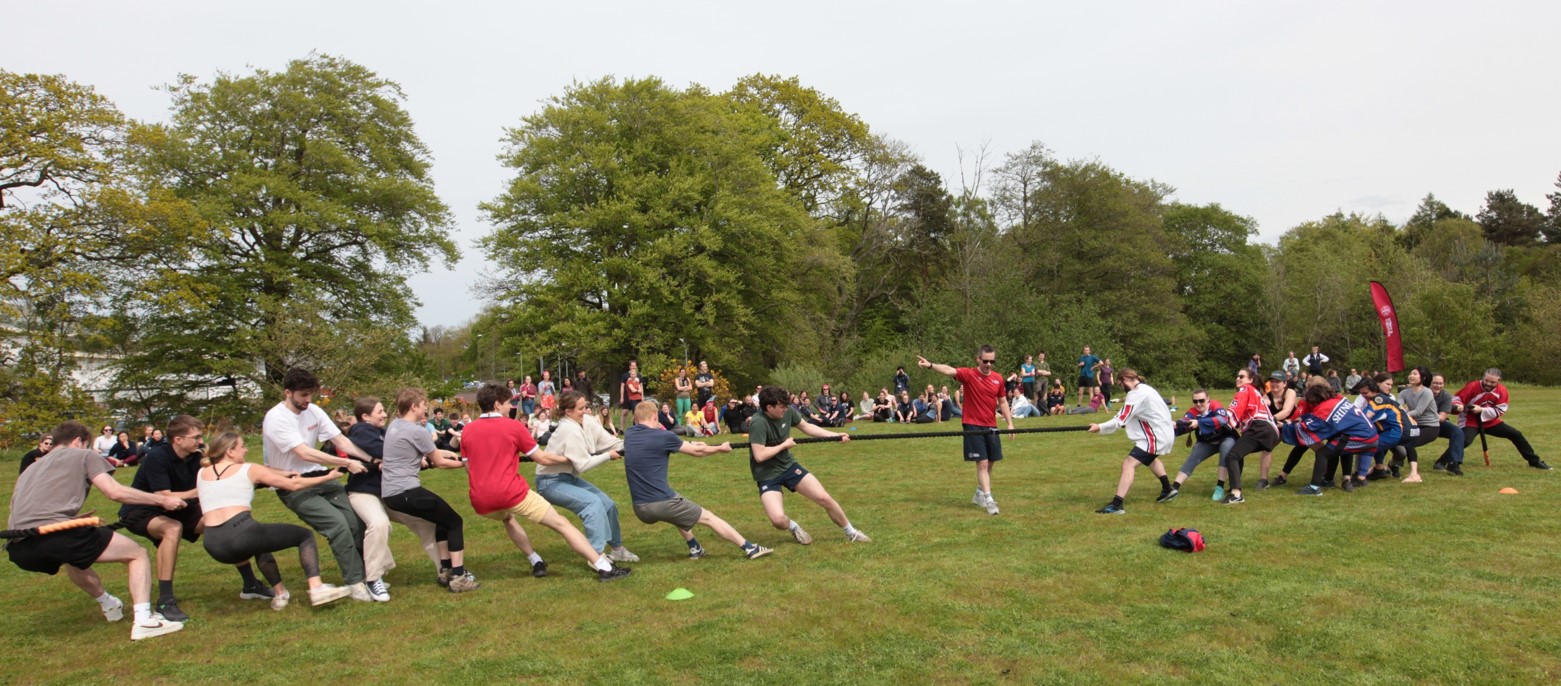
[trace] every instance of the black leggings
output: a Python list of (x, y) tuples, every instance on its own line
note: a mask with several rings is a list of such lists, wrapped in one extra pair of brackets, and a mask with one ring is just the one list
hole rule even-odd
[(1304, 455), (1306, 451), (1307, 447), (1299, 444), (1293, 447), (1285, 462), (1281, 474), (1290, 475), (1297, 466)]
[(451, 553), (464, 551), (463, 519), (442, 498), (422, 487), (417, 487), (404, 492), (382, 498), (386, 507), (395, 511), (432, 522), (436, 525), (435, 536), (437, 541), (446, 542)]
[[(1506, 439), (1511, 442), (1523, 458), (1531, 464), (1540, 461), (1540, 458), (1521, 432), (1504, 423), (1483, 429), (1486, 436)], [(1464, 447), (1468, 448), (1479, 436), (1478, 428), (1464, 427)]]
[(1244, 459), (1246, 455), (1262, 451), (1271, 451), (1279, 442), (1278, 433), (1272, 425), (1266, 422), (1253, 421), (1241, 435), (1226, 458), (1226, 465), (1229, 477), (1230, 490), (1235, 491), (1242, 490), (1241, 473), (1244, 466)]
[(1414, 438), (1410, 441), (1401, 442), (1400, 446), (1405, 450), (1409, 462), (1414, 463), (1418, 463), (1418, 456), (1416, 448), (1430, 443), (1440, 438), (1440, 427), (1435, 431), (1428, 430), (1428, 427), (1421, 426), (1419, 435)]
[(253, 520), (250, 512), (241, 512), (220, 525), (206, 528), (203, 539), (205, 548), (214, 560), (226, 564), (237, 564), (253, 557), (267, 580), (272, 585), (282, 582), (272, 553), (295, 547), (299, 549), (300, 563), (307, 579), (320, 576), (319, 560), (314, 533), (307, 528), (288, 524), (264, 524)]

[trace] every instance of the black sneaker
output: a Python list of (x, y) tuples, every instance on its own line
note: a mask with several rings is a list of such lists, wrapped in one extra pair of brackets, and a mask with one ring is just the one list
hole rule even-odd
[(1229, 495), (1222, 503), (1226, 505), (1230, 505), (1241, 504), (1245, 502), (1244, 497), (1240, 495)]
[(1256, 488), (1259, 490), (1264, 490), (1269, 488), (1270, 484), (1269, 480), (1265, 479), (1260, 479), (1257, 483)]
[(159, 602), (154, 611), (166, 620), (183, 623), (189, 621), (189, 616), (180, 609), (176, 598), (163, 602)]
[(1323, 495), (1323, 491), (1321, 487), (1317, 485), (1309, 484), (1308, 485), (1296, 491), (1296, 495), (1307, 496), (1319, 496)]
[(1287, 478), (1284, 474), (1280, 474), (1273, 480), (1272, 485), (1279, 486), (1285, 485), (1287, 482)]
[(631, 572), (630, 568), (616, 566), (606, 571), (598, 571), (598, 576), (597, 578), (599, 582), (607, 582), (617, 580), (629, 576)]
[(546, 577), (548, 573), (547, 563), (543, 560), (540, 560), (532, 565), (531, 572), (533, 577), (538, 578)]
[(1549, 465), (1541, 459), (1537, 459), (1529, 463), (1530, 467), (1541, 470), (1549, 470), (1553, 468)]
[(1345, 478), (1342, 482), (1342, 490), (1346, 492), (1353, 492), (1355, 489), (1355, 479), (1351, 478)]
[(698, 545), (689, 548), (689, 559), (700, 559), (705, 556), (705, 551), (702, 546)]
[(1160, 495), (1156, 500), (1157, 503), (1166, 503), (1176, 498), (1179, 493), (1179, 489), (1175, 488), (1172, 488), (1168, 490), (1162, 491)]
[(1096, 511), (1097, 514), (1116, 515), (1125, 514), (1125, 508), (1114, 503), (1109, 503)]
[(1449, 461), (1445, 459), (1440, 459), (1435, 463), (1433, 465), (1433, 471), (1446, 471), (1449, 463)]
[(246, 600), (269, 600), (274, 599), (275, 595), (272, 589), (258, 580), (253, 583), (245, 583), (239, 595), (240, 598)]
[(1401, 470), (1399, 465), (1395, 463), (1390, 468), (1391, 476), (1396, 479), (1401, 477)]
[(1445, 470), (1447, 474), (1457, 476), (1464, 476), (1464, 474), (1460, 464), (1456, 463), (1450, 463), (1446, 465)]
[(1373, 481), (1387, 478), (1388, 474), (1388, 470), (1378, 469), (1374, 469), (1368, 473), (1366, 480)]

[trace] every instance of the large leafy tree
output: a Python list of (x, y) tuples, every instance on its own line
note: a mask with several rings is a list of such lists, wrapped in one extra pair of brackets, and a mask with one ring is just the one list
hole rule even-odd
[(348, 384), (387, 357), (405, 354), (405, 346), (385, 344), (412, 327), (414, 299), (405, 278), (441, 256), (450, 265), (458, 254), (447, 233), (451, 216), (432, 188), (429, 153), (417, 136), (398, 85), (355, 63), (331, 56), (314, 55), (289, 63), (284, 70), (220, 75), (208, 83), (186, 76), (168, 88), (173, 98), (171, 122), (135, 131), (139, 170), (148, 185), (164, 188), (194, 208), (205, 224), (199, 235), (167, 245), (156, 259), (172, 276), (157, 290), (137, 289), (125, 315), (135, 318), (134, 339), (120, 379), (127, 388), (155, 385), (167, 392), (186, 393), (198, 388), (227, 387), (236, 398), (247, 383), (265, 387), (278, 382), (289, 365), (315, 366), (328, 383)]
[(1484, 230), (1488, 239), (1495, 243), (1508, 246), (1532, 246), (1538, 242), (1546, 225), (1546, 218), (1539, 209), (1518, 199), (1512, 189), (1489, 191), (1485, 204), (1475, 218)]
[(528, 355), (563, 353), (585, 366), (608, 367), (631, 355), (681, 356), (686, 344), (690, 355), (752, 378), (799, 351), (818, 350), (811, 318), (819, 308), (819, 283), (840, 276), (845, 266), (836, 253), (831, 263), (811, 264), (800, 259), (823, 237), (798, 198), (782, 187), (761, 152), (771, 141), (771, 123), (763, 112), (696, 87), (680, 90), (652, 79), (605, 79), (572, 87), (507, 133), (501, 160), (516, 173), (503, 194), (481, 206), (494, 231), (479, 241), (492, 261), (503, 266), (498, 296), (514, 310), (505, 330), (512, 344)]
[(1231, 371), (1242, 365), (1261, 342), (1272, 338), (1262, 311), (1268, 272), (1266, 260), (1261, 250), (1247, 241), (1257, 233), (1253, 219), (1230, 212), (1217, 204), (1197, 206), (1173, 202), (1164, 211), (1164, 229), (1174, 241), (1171, 255), (1175, 270), (1176, 290), (1190, 324), (1204, 333), (1196, 368), (1197, 379), (1204, 383), (1224, 381)]

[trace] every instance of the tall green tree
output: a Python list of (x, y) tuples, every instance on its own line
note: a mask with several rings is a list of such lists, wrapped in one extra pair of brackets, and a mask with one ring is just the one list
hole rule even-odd
[(1546, 224), (1546, 218), (1537, 208), (1521, 201), (1510, 188), (1488, 192), (1485, 204), (1476, 216), (1476, 220), (1482, 226), (1488, 239), (1497, 244), (1508, 246), (1531, 246), (1538, 243)]
[(1561, 243), (1561, 175), (1559, 173), (1555, 184), (1557, 191), (1547, 194), (1549, 204), (1546, 214), (1546, 220), (1542, 231), (1545, 241), (1553, 245)]
[(1429, 192), (1403, 227), (1400, 236), (1401, 242), (1406, 249), (1413, 250), (1431, 233), (1436, 222), (1449, 219), (1470, 219), (1467, 215), (1451, 208)]
[(685, 343), (693, 355), (752, 379), (798, 351), (818, 350), (815, 321), (823, 291), (816, 285), (845, 274), (848, 266), (836, 251), (825, 263), (804, 263), (810, 244), (831, 244), (797, 198), (783, 189), (759, 152), (769, 143), (770, 123), (763, 112), (695, 87), (682, 91), (650, 78), (600, 81), (573, 86), (507, 132), (501, 161), (516, 174), (502, 195), (480, 206), (494, 230), (479, 242), (492, 261), (503, 266), (498, 296), (514, 310), (507, 334), (523, 352), (569, 354), (582, 366), (613, 367), (631, 355), (681, 356)]
[(185, 75), (167, 89), (173, 99), (170, 123), (141, 127), (134, 133), (138, 170), (147, 185), (166, 189), (195, 210), (205, 224), (197, 235), (167, 244), (157, 258), (170, 275), (160, 289), (132, 289), (130, 316), (138, 318), (133, 349), (124, 362), (120, 381), (127, 386), (154, 384), (179, 391), (227, 387), (237, 396), (244, 385), (272, 388), (291, 365), (313, 366), (329, 385), (362, 381), (360, 373), (406, 351), (405, 346), (383, 344), (407, 336), (416, 302), (405, 278), (439, 258), (452, 265), (459, 253), (448, 235), (451, 214), (432, 188), (429, 152), (417, 136), (399, 85), (360, 65), (326, 54), (290, 62), (283, 71), (258, 70), (244, 75), (221, 74), (207, 83)]
[(1163, 218), (1165, 231), (1175, 241), (1171, 256), (1175, 271), (1175, 289), (1189, 323), (1203, 333), (1194, 375), (1200, 383), (1222, 382), (1255, 352), (1255, 343), (1272, 339), (1263, 310), (1268, 268), (1263, 251), (1248, 242), (1257, 232), (1254, 220), (1231, 212), (1216, 204), (1197, 206), (1173, 202), (1165, 208)]

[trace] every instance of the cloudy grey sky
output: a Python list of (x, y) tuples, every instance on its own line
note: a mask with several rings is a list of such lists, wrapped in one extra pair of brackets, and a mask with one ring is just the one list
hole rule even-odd
[(164, 119), (168, 97), (152, 88), (186, 72), (207, 79), (219, 70), (278, 69), (313, 50), (346, 57), (402, 84), (419, 133), (434, 155), (437, 190), (455, 212), (462, 263), (414, 278), (423, 324), (458, 325), (481, 309), (468, 290), (486, 264), (471, 242), (490, 229), (479, 221), (476, 204), (499, 194), (507, 175), (495, 159), (502, 131), (570, 84), (606, 76), (659, 76), (677, 86), (696, 82), (720, 91), (750, 72), (791, 75), (837, 99), (879, 132), (908, 142), (953, 185), (960, 179), (957, 149), (986, 146), (994, 158), (1039, 139), (1063, 158), (1095, 157), (1131, 175), (1170, 183), (1184, 202), (1215, 202), (1257, 219), (1265, 242), (1298, 223), (1338, 210), (1376, 212), (1401, 222), (1428, 191), (1464, 212), (1475, 213), (1489, 189), (1508, 188), (1543, 209), (1561, 166), (1561, 97), (1553, 72), (1561, 62), (1561, 2), (1066, 2), (808, 2), (781, 3), (691, 2), (469, 3), (329, 2), (67, 2), (6, 3), (0, 67), (14, 71), (59, 73), (96, 87), (136, 119)]

